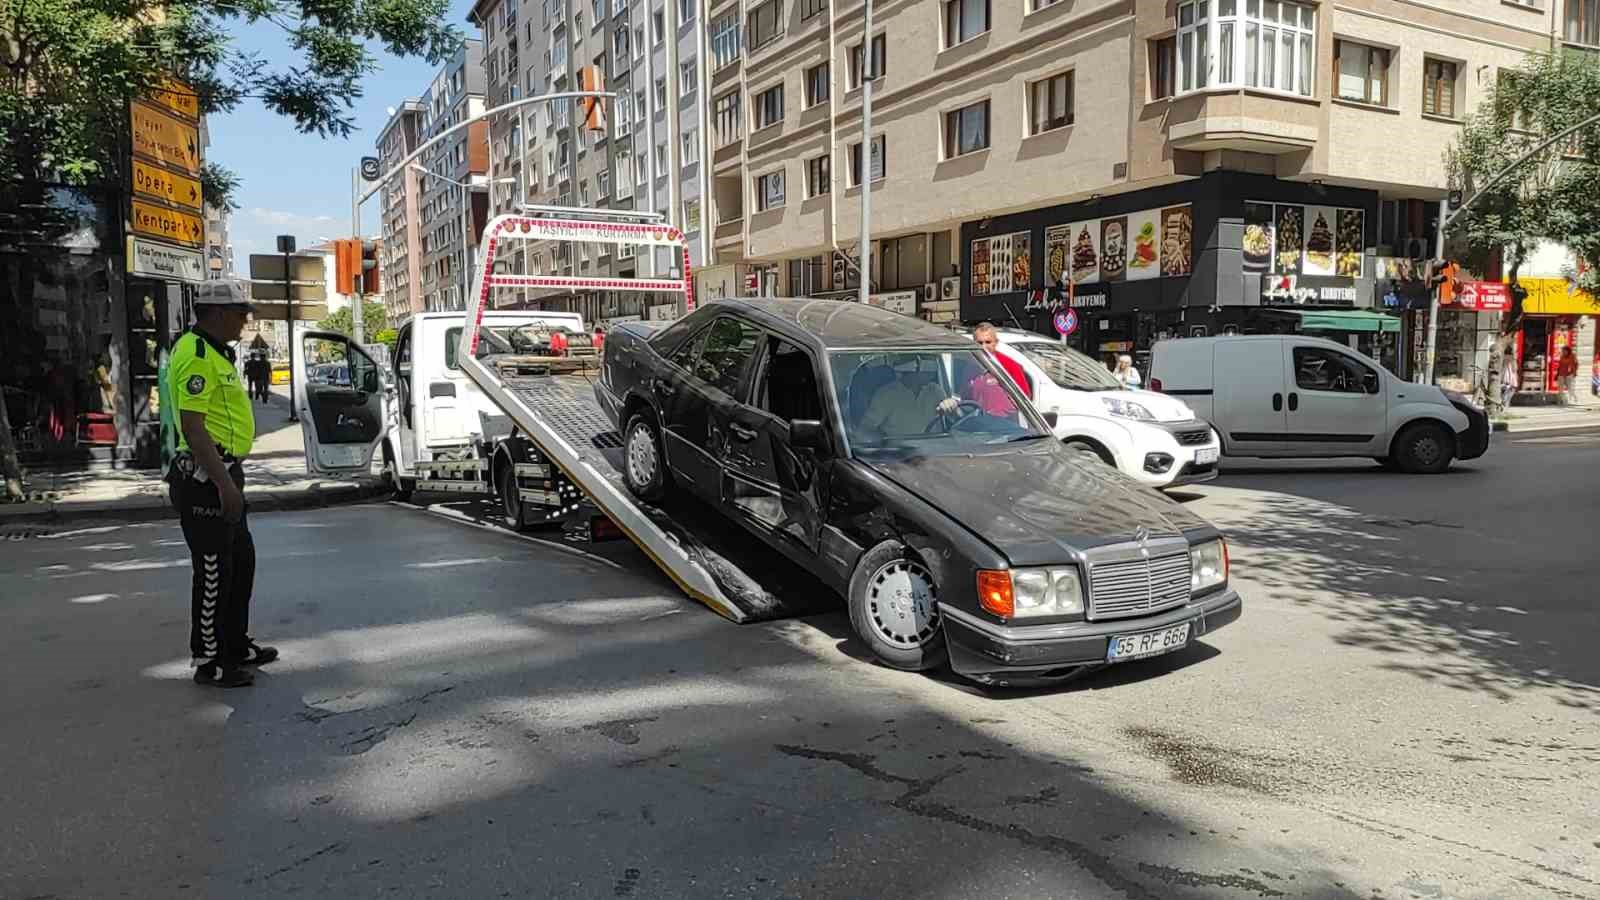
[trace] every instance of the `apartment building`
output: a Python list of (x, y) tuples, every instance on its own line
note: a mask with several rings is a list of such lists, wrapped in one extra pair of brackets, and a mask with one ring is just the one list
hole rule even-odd
[[(511, 212), (529, 204), (663, 213), (689, 236), (691, 262), (703, 260), (705, 152), (703, 85), (704, 36), (695, 0), (654, 3), (643, 0), (483, 0), (469, 17), (483, 29), (488, 100), (491, 108), (525, 97), (576, 89), (582, 68), (593, 66), (604, 74), (606, 88), (617, 94), (599, 129), (586, 127), (580, 107), (571, 100), (532, 105), (491, 120), (491, 179), (499, 182), (491, 193), (491, 212)], [(513, 272), (599, 277), (678, 273), (682, 261), (665, 251), (637, 256), (634, 248), (600, 244), (552, 246), (529, 244), (510, 247), (509, 265)], [(597, 322), (647, 316), (660, 297), (504, 291), (498, 304), (571, 308)]]
[[(397, 324), (424, 310), (421, 289), (420, 173), (408, 169), (383, 184), (380, 195), (382, 248), (379, 255), (382, 298), (391, 323)], [(383, 172), (391, 172), (420, 145), (420, 122), (424, 106), (419, 98), (408, 98), (393, 110), (378, 139), (380, 166)]]
[[(417, 162), (427, 173), (415, 172), (420, 180), (421, 297), (424, 310), (432, 311), (464, 309), (469, 275), (484, 218), (474, 214), (474, 192), (486, 188), (489, 165), (488, 124), (476, 121), (428, 148)], [(417, 128), (422, 144), (483, 113), (485, 100), (484, 48), (482, 42), (470, 40), (441, 68), (420, 100), (422, 109)]]
[(230, 279), (234, 277), (234, 260), (229, 228), (230, 215), (228, 209), (215, 207), (207, 204), (205, 210), (206, 277), (210, 280)]
[[(1069, 340), (1087, 352), (1145, 352), (1159, 337), (1290, 327), (1310, 308), (1346, 315), (1353, 344), (1394, 358), (1404, 346), (1392, 326), (1360, 311), (1405, 304), (1422, 292), (1401, 260), (1429, 254), (1446, 180), (1442, 155), (1466, 114), (1506, 68), (1562, 37), (1594, 40), (1594, 0), (1352, 0), (1339, 4), (1257, 0), (1138, 0), (1093, 4), (1071, 0), (892, 0), (875, 4), (873, 33), (864, 33), (863, 5), (829, 6), (827, 0), (712, 1), (708, 13), (715, 261), (748, 265), (757, 291), (816, 296), (853, 291), (861, 191), (872, 195), (872, 292), (901, 309), (934, 302), (964, 321), (996, 320), (1055, 334), (1055, 313), (1072, 307), (1078, 323)], [(875, 71), (872, 134), (861, 135), (861, 84)]]

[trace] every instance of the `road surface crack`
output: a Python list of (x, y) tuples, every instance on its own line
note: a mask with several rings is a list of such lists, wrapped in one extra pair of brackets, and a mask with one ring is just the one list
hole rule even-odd
[[(331, 853), (342, 853), (349, 847), (348, 842), (341, 841), (333, 843), (262, 876), (261, 880), (266, 881), (304, 865), (318, 858)], [(254, 879), (246, 879), (244, 883), (249, 885)]]

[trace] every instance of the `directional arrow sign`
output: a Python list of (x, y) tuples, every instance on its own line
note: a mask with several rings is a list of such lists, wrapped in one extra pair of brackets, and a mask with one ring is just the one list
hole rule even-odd
[(151, 98), (157, 103), (184, 119), (192, 121), (197, 119), (199, 111), (198, 98), (193, 88), (184, 82), (174, 79), (168, 78), (163, 80), (162, 87), (151, 92)]
[(198, 211), (202, 209), (202, 194), (199, 180), (135, 159), (132, 168), (132, 185), (134, 193)]
[(171, 242), (200, 247), (204, 238), (204, 224), (201, 218), (186, 212), (133, 199), (130, 223), (135, 233)]
[(201, 164), (197, 128), (174, 117), (154, 106), (135, 99), (130, 105), (130, 121), (135, 155), (163, 164), (192, 176), (198, 176)]

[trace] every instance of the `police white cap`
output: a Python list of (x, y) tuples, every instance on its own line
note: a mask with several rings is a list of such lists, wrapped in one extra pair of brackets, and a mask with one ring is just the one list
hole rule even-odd
[(196, 298), (194, 302), (196, 306), (206, 305), (211, 306), (241, 306), (254, 308), (247, 283), (240, 280), (228, 279), (204, 281), (198, 286)]

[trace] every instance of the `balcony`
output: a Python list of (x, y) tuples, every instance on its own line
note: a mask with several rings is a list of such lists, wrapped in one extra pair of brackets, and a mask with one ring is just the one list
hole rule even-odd
[(1314, 148), (1320, 133), (1321, 107), (1317, 102), (1303, 97), (1231, 90), (1226, 92), (1180, 96), (1171, 102), (1167, 117), (1168, 140), (1175, 149), (1191, 151), (1229, 150), (1278, 155)]
[(719, 222), (714, 231), (714, 245), (719, 247), (731, 245), (737, 246), (741, 243), (743, 235), (743, 216), (739, 214), (730, 214), (731, 218), (727, 218)]

